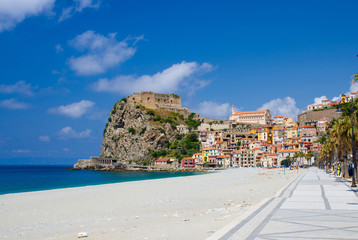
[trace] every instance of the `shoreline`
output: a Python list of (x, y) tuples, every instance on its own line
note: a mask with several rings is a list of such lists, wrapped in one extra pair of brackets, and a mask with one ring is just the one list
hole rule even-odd
[[(32, 187), (28, 187), (20, 188), (16, 190), (8, 190), (8, 192), (0, 192), (0, 196), (11, 194), (29, 193), (34, 192), (46, 191), (66, 189), (73, 188), (80, 188), (89, 186), (98, 186), (111, 184), (115, 184), (131, 182), (142, 181), (161, 179), (174, 178), (186, 177), (195, 176), (203, 174), (215, 173), (216, 171), (185, 172), (163, 171), (154, 172), (148, 171), (118, 171), (88, 170), (84, 171), (89, 171), (109, 173), (134, 173), (138, 172), (147, 173), (152, 173), (154, 174), (159, 173), (160, 175), (156, 177), (150, 176), (142, 178), (141, 177), (135, 178), (129, 178), (125, 176), (118, 176), (117, 180), (104, 182), (79, 183), (75, 184), (67, 184), (59, 186), (54, 186)], [(167, 173), (170, 174), (178, 174), (173, 176), (165, 175), (161, 175)], [(71, 170), (73, 169), (66, 168), (66, 170)], [(180, 175), (181, 172), (184, 175)], [(74, 169), (77, 170), (79, 169)]]
[(294, 171), (286, 171), (286, 176), (281, 169), (268, 170), (248, 169), (230, 169), (223, 171), (218, 171), (211, 174), (155, 179), (88, 186), (11, 194), (0, 195), (0, 220), (4, 223), (0, 228), (0, 238), (7, 239), (75, 239), (79, 232), (88, 232), (88, 239), (205, 239), (234, 219), (250, 209), (265, 198), (271, 197), (285, 185), (304, 171), (300, 170), (299, 174)]

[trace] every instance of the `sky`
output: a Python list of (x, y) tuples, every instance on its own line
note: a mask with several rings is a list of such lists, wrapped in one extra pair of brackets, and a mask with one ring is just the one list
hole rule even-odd
[(179, 1), (99, 0), (0, 0), (0, 164), (73, 164), (79, 158), (86, 158), (99, 155), (104, 126), (115, 102), (136, 92), (149, 91), (182, 95), (182, 105), (205, 117), (228, 119), (233, 104), (238, 112), (270, 108), (272, 115), (282, 115), (294, 117), (309, 104), (318, 103), (323, 99), (336, 99), (340, 94), (358, 90), (356, 85), (351, 86), (351, 77), (358, 71), (358, 20), (356, 16), (357, 1), (306, 0), (244, 1), (208, 1), (184, 0)]

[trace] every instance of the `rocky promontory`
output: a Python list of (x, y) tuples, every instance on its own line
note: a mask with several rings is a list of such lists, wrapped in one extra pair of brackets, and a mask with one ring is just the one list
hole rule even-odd
[(176, 128), (177, 124), (173, 123), (179, 119), (174, 120), (174, 116), (168, 110), (157, 110), (147, 109), (144, 107), (131, 102), (126, 102), (126, 98), (115, 104), (112, 110), (104, 131), (100, 156), (110, 158), (116, 158), (131, 161), (143, 160), (149, 157), (148, 152), (150, 150), (156, 151), (162, 149), (167, 143), (175, 140), (179, 133)]
[[(169, 94), (157, 94), (149, 92), (143, 92), (145, 93), (135, 94), (129, 97), (116, 102), (112, 109), (103, 133), (103, 137), (100, 155), (100, 159), (105, 159), (100, 165), (98, 161), (84, 160), (79, 160), (74, 166), (75, 169), (95, 169), (112, 170), (110, 168), (114, 168), (126, 170), (141, 169), (151, 163), (152, 157), (152, 153), (167, 148), (174, 142), (182, 137), (177, 127), (181, 126), (189, 131), (188, 119), (192, 119), (196, 115), (185, 108), (181, 108), (180, 96)], [(111, 163), (107, 164), (106, 159)]]

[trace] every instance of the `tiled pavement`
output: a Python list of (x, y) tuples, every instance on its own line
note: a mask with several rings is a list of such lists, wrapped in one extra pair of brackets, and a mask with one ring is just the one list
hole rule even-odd
[(259, 240), (264, 239), (268, 240), (281, 239), (358, 239), (358, 194), (357, 189), (351, 190), (350, 183), (345, 180), (337, 180), (324, 172), (316, 168), (310, 168), (300, 177), (294, 181), (278, 196), (268, 201), (244, 219), (242, 219), (213, 235), (210, 239), (254, 239)]

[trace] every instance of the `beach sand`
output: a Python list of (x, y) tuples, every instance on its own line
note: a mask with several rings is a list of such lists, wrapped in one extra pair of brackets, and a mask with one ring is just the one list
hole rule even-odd
[(88, 236), (86, 239), (179, 239), (205, 239), (218, 230), (266, 198), (270, 198), (298, 175), (295, 171), (286, 171), (285, 175), (282, 169), (248, 169), (240, 168), (226, 170), (202, 175), (131, 182), (32, 192), (0, 195), (0, 239), (77, 239), (78, 232), (87, 232)]

